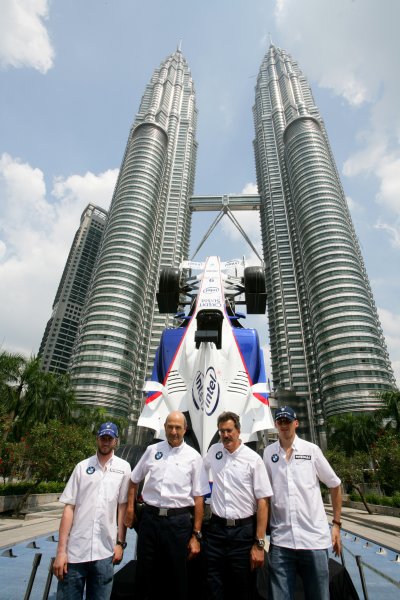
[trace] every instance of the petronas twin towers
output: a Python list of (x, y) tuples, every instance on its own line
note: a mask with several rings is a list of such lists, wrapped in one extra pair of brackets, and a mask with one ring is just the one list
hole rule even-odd
[[(256, 163), (264, 260), (267, 279), (268, 311), (272, 361), (272, 382), (279, 399), (288, 392), (305, 420), (310, 438), (317, 439), (326, 417), (336, 413), (372, 409), (378, 406), (377, 393), (393, 386), (393, 374), (364, 265), (322, 119), (314, 102), (310, 87), (298, 66), (283, 50), (271, 45), (262, 63), (257, 82), (254, 111)], [(172, 323), (155, 308), (155, 295), (159, 269), (163, 266), (177, 266), (188, 257), (191, 225), (190, 200), (193, 196), (197, 147), (196, 136), (197, 113), (194, 88), (189, 68), (181, 52), (177, 50), (156, 69), (144, 93), (137, 116), (130, 132), (70, 365), (70, 369), (79, 402), (107, 407), (113, 414), (128, 415), (135, 422), (143, 400), (143, 384), (152, 362), (162, 329)]]

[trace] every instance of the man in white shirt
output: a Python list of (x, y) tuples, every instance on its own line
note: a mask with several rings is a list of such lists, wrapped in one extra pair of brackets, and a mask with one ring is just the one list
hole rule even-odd
[(115, 424), (108, 422), (101, 425), (97, 434), (97, 454), (77, 464), (60, 499), (65, 505), (60, 525), (57, 553), (53, 567), (53, 572), (59, 580), (57, 592), (57, 600), (78, 600), (83, 598), (84, 588), (86, 583), (86, 599), (91, 600), (108, 600), (111, 594), (113, 577), (113, 565), (121, 561), (125, 546), (126, 527), (123, 522), (126, 507), (129, 479), (131, 470), (128, 462), (113, 455), (118, 439), (118, 429)]
[(220, 600), (229, 595), (240, 600), (247, 600), (253, 596), (255, 584), (253, 571), (264, 564), (264, 541), (267, 523), (269, 498), (273, 493), (265, 467), (260, 456), (240, 441), (240, 417), (232, 412), (225, 412), (218, 416), (217, 424), (221, 442), (211, 446), (204, 460), (203, 468), (206, 472), (211, 471), (212, 486), (211, 503), (212, 514), (207, 532), (206, 555), (207, 568), (208, 600)]
[(176, 600), (188, 600), (187, 560), (193, 558), (200, 552), (201, 530), (203, 514), (203, 495), (209, 492), (208, 480), (200, 480), (202, 461), (200, 454), (185, 443), (184, 436), (187, 426), (185, 416), (180, 412), (173, 412), (168, 415), (165, 424), (166, 440), (149, 446), (139, 462), (132, 472), (128, 496), (128, 505), (124, 521), (129, 528), (133, 525), (135, 518), (135, 501), (140, 483), (145, 479), (142, 495), (144, 504), (138, 530), (137, 561), (134, 596), (143, 600), (161, 597), (157, 587), (158, 582), (164, 591), (166, 579), (173, 583), (173, 595)]
[[(297, 571), (303, 579), (305, 598), (311, 600), (329, 600), (328, 548), (332, 545), (336, 555), (340, 555), (341, 547), (340, 535), (341, 497), (341, 482), (331, 467), (318, 446), (297, 437), (296, 430), (299, 424), (296, 414), (292, 408), (286, 406), (276, 410), (275, 419), (279, 440), (266, 448), (264, 452), (264, 460), (274, 492), (271, 502), (270, 526), (271, 530), (271, 542), (268, 556), (269, 566), (269, 597), (273, 600), (290, 600), (294, 598)], [(330, 489), (333, 511), (332, 531), (330, 532), (320, 490), (320, 480)]]

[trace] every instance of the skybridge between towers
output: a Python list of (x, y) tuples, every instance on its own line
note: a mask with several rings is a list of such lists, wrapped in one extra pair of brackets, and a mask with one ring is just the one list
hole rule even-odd
[(189, 203), (190, 212), (218, 212), (218, 214), (212, 223), (193, 254), (192, 259), (194, 258), (210, 235), (225, 215), (227, 216), (238, 230), (257, 256), (262, 264), (264, 261), (246, 233), (232, 212), (237, 211), (243, 211), (260, 210), (260, 195), (236, 195), (226, 194), (228, 195), (196, 196), (191, 196)]

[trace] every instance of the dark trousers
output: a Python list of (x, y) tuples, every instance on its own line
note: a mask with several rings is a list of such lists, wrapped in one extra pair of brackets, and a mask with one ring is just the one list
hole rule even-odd
[(249, 600), (253, 597), (255, 586), (255, 572), (250, 571), (250, 553), (254, 540), (255, 531), (253, 523), (235, 527), (229, 527), (221, 523), (211, 521), (208, 527), (205, 547), (206, 553), (207, 579), (207, 600), (221, 600), (225, 598), (234, 598), (238, 600)]
[(189, 510), (187, 513), (165, 517), (156, 515), (144, 509), (141, 519), (138, 533), (136, 578), (135, 583), (135, 598), (142, 600), (151, 600), (165, 596), (165, 590), (170, 588), (175, 600), (187, 600), (188, 594), (187, 561), (188, 551), (187, 547), (192, 533), (192, 524)]

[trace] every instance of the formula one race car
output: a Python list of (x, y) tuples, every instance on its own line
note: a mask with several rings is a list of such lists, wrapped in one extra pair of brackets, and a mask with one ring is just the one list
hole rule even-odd
[[(228, 271), (237, 270), (243, 261), (220, 262), (218, 257), (209, 257), (205, 263), (183, 262), (179, 269), (168, 268), (161, 271), (157, 299), (160, 313), (176, 313), (179, 307), (190, 306), (189, 311), (176, 314), (179, 324), (176, 328), (164, 330), (156, 356), (151, 379), (145, 384), (146, 402), (137, 424), (155, 431), (155, 438), (164, 439), (164, 422), (169, 412), (176, 410), (184, 412), (188, 418), (190, 443), (204, 455), (210, 444), (218, 441), (217, 426), (217, 417), (221, 412), (229, 410), (239, 414), (241, 421), (241, 439), (246, 443), (256, 441), (263, 431), (274, 427), (269, 405), (264, 362), (256, 329), (245, 329), (238, 321), (246, 316), (236, 312), (236, 304), (246, 304), (248, 314), (264, 314), (266, 305), (265, 278), (262, 267), (244, 267), (243, 276), (227, 275)], [(191, 276), (192, 270), (200, 270), (199, 276)], [(244, 294), (245, 302), (236, 300)]]

